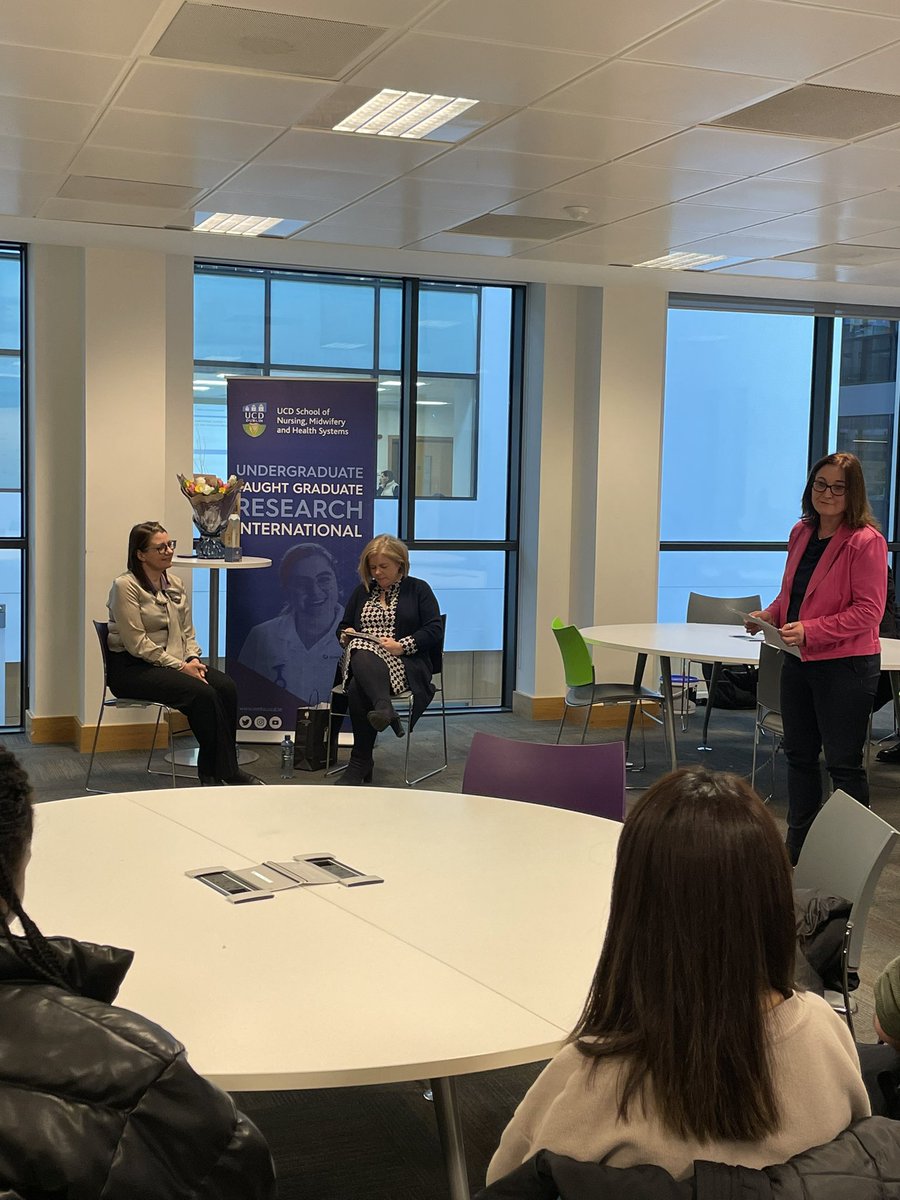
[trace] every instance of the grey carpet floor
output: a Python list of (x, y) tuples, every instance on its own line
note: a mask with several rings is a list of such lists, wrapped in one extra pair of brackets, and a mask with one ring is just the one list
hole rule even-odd
[[(443, 1200), (447, 1193), (433, 1107), (423, 1096), (423, 1085), (415, 1082), (384, 1086), (299, 1092), (241, 1093), (235, 1099), (269, 1137), (279, 1176), (279, 1200)], [(482, 1185), (486, 1166), (512, 1111), (543, 1064), (460, 1077), (458, 1086), (472, 1191)], [(900, 853), (896, 853), (883, 874), (868, 923), (858, 999), (857, 1037), (872, 1042), (872, 983), (883, 966), (900, 952)], [(449, 722), (450, 768), (421, 785), (435, 791), (460, 791), (466, 751), (476, 729), (534, 741), (555, 741), (556, 724), (523, 720), (510, 714), (453, 715)], [(697, 750), (702, 712), (695, 715), (691, 728), (678, 738), (681, 763), (702, 762), (713, 769), (750, 774), (752, 713), (715, 711), (711, 725), (711, 753)], [(28, 770), (39, 802), (80, 795), (88, 758), (65, 746), (31, 746), (22, 734), (3, 739)], [(114, 752), (98, 756), (94, 785), (114, 792), (170, 786), (167, 776), (148, 776), (144, 770), (146, 756), (136, 752)], [(870, 772), (873, 809), (895, 826), (900, 822), (900, 770), (873, 761)], [(402, 787), (403, 750), (400, 741), (381, 738), (374, 783)], [(648, 784), (668, 767), (659, 730), (652, 728), (647, 737), (648, 765), (645, 774), (630, 776), (629, 783)], [(438, 724), (426, 717), (413, 738), (417, 757), (424, 770), (439, 748)], [(277, 747), (264, 746), (258, 762), (249, 768), (269, 783), (280, 783)], [(783, 822), (785, 785), (783, 757), (777, 757), (772, 812)], [(886, 710), (876, 716), (875, 737), (890, 732)], [(322, 782), (320, 774), (294, 776), (295, 786)], [(766, 758), (758, 784), (767, 792), (770, 777)], [(629, 792), (630, 804), (641, 794), (639, 790)]]

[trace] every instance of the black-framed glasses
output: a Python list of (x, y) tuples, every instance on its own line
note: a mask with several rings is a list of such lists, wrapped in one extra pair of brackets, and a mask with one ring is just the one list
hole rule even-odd
[(838, 482), (831, 484), (822, 479), (817, 478), (813, 481), (812, 488), (819, 493), (830, 491), (833, 496), (838, 497), (844, 496), (846, 492), (846, 483), (842, 482)]
[(155, 551), (162, 554), (170, 550), (174, 552), (177, 545), (177, 539), (173, 539), (165, 542), (149, 546), (147, 551)]

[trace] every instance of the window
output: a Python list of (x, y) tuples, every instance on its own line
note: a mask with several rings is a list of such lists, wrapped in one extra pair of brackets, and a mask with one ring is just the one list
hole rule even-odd
[(22, 351), (23, 339), (24, 254), (21, 248), (0, 245), (0, 729), (14, 730), (22, 728), (24, 718), (26, 669), (23, 595), (26, 566), (26, 545), (24, 473), (25, 421), (24, 416)]
[[(509, 705), (512, 685), (511, 586), (516, 567), (515, 518), (518, 498), (510, 484), (520, 409), (523, 288), (427, 282), (204, 264), (197, 265), (195, 293), (194, 470), (226, 472), (226, 379), (231, 374), (378, 379), (376, 471), (392, 473), (395, 485), (375, 500), (375, 530), (399, 535), (409, 546), (414, 569), (431, 582), (447, 615), (446, 684), (448, 702), (471, 706)], [(205, 638), (207, 572), (194, 572), (194, 615), (202, 645)], [(408, 496), (406, 479), (414, 478), (413, 496)], [(220, 651), (225, 652), (223, 618)]]

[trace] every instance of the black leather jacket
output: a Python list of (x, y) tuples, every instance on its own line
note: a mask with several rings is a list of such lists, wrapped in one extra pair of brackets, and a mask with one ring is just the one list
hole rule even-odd
[(0, 938), (0, 1199), (5, 1200), (227, 1200), (268, 1200), (275, 1195), (272, 1161), (261, 1133), (235, 1108), (229, 1096), (196, 1074), (187, 1063), (185, 1050), (174, 1037), (142, 1016), (110, 1005), (133, 958), (132, 952), (61, 939), (51, 939), (73, 992), (49, 984), (18, 958), (6, 940)]
[(895, 1190), (900, 1176), (900, 1123), (883, 1117), (869, 1117), (855, 1123), (829, 1143), (795, 1156), (787, 1163), (759, 1170), (697, 1161), (693, 1178), (677, 1182), (662, 1167), (640, 1166), (623, 1169), (583, 1162), (542, 1150), (519, 1167), (477, 1194), (474, 1200), (637, 1200), (757, 1200), (887, 1200), (897, 1194)]

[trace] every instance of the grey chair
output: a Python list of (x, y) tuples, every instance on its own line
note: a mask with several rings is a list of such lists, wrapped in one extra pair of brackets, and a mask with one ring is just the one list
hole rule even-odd
[(848, 974), (859, 970), (867, 917), (877, 882), (900, 835), (895, 829), (843, 791), (837, 790), (824, 805), (811, 826), (794, 871), (794, 888), (799, 889), (817, 889), (829, 895), (844, 897), (851, 905), (843, 940), (841, 982), (843, 1011), (852, 1034), (853, 1028), (848, 982)]
[[(413, 786), (445, 770), (449, 763), (446, 717), (446, 702), (443, 680), (443, 648), (446, 631), (446, 615), (441, 613), (442, 633), (440, 647), (431, 652), (432, 682), (435, 688), (435, 695), (426, 712), (435, 713), (435, 704), (439, 703), (439, 713), (441, 720), (443, 755), (442, 761), (433, 769), (410, 779), (410, 753), (412, 738), (413, 693), (408, 689), (392, 697), (395, 709), (400, 705), (406, 705), (405, 710), (398, 713), (406, 725), (404, 772), (404, 780), (407, 786)], [(335, 720), (342, 720), (346, 714), (344, 687), (339, 684), (332, 689), (329, 713), (325, 775), (330, 776), (344, 770), (347, 764), (332, 765), (331, 758), (333, 724)]]
[(176, 711), (165, 704), (146, 700), (116, 697), (109, 691), (108, 678), (108, 641), (109, 629), (108, 622), (92, 621), (100, 646), (103, 669), (103, 690), (84, 787), (86, 791), (100, 793), (108, 790), (91, 788), (90, 782), (102, 720), (105, 713), (108, 709), (140, 708), (157, 707), (157, 717), (146, 768), (148, 773), (157, 774), (170, 773), (152, 769), (153, 756), (160, 721), (165, 713), (167, 719), (168, 739), (171, 762), (172, 787), (178, 787), (177, 781), (172, 721), (168, 719), (169, 715)]
[(757, 705), (752, 757), (751, 786), (755, 787), (758, 744), (761, 735), (772, 735), (771, 760), (771, 781), (769, 795), (765, 798), (767, 802), (774, 796), (775, 784), (775, 762), (778, 749), (782, 743), (784, 731), (780, 708), (780, 681), (784, 655), (781, 651), (762, 643), (760, 649), (759, 670), (757, 684)]
[[(739, 597), (717, 597), (691, 592), (688, 599), (687, 614), (686, 619), (688, 623), (742, 625), (742, 620), (736, 613), (754, 611), (761, 609), (761, 599), (759, 595)], [(709, 751), (708, 730), (715, 693), (722, 666), (722, 662), (714, 662), (712, 666), (711, 676), (708, 685), (708, 695), (702, 735), (702, 742), (698, 749), (702, 751)], [(689, 664), (682, 674), (687, 674), (690, 668)]]

